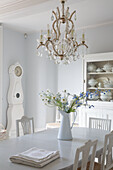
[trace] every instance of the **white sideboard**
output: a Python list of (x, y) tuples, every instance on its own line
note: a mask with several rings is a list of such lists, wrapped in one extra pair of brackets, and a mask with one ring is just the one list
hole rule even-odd
[(113, 102), (108, 102), (94, 101), (96, 102), (91, 101), (87, 103), (89, 103), (90, 104), (95, 106), (89, 109), (88, 105), (87, 107), (83, 107), (79, 108), (79, 126), (82, 127), (89, 127), (89, 117), (101, 118), (110, 119), (112, 120), (111, 130), (112, 129), (113, 131)]

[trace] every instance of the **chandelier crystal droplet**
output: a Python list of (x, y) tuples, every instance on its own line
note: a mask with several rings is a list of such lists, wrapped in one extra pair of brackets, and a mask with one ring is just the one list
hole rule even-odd
[[(81, 46), (83, 46), (82, 49), (86, 48), (88, 48), (88, 47), (85, 42), (85, 36), (84, 32), (82, 35), (82, 39), (80, 43), (78, 43), (76, 39), (76, 35), (74, 23), (76, 20), (76, 11), (73, 11), (71, 15), (68, 8), (70, 7), (67, 7), (66, 11), (64, 7), (65, 3), (65, 0), (60, 0), (61, 2), (62, 7), (62, 11), (61, 13), (59, 7), (57, 7), (56, 12), (54, 11), (52, 11), (51, 22), (52, 20), (52, 29), (50, 29), (49, 23), (47, 26), (47, 32), (44, 36), (42, 29), (41, 31), (40, 38), (37, 42), (38, 43), (37, 50), (38, 50), (37, 54), (42, 57), (42, 51), (45, 51), (48, 56), (49, 59), (54, 61), (57, 64), (61, 64), (61, 63), (65, 64), (69, 64), (73, 61), (76, 61), (80, 56), (80, 50)], [(74, 19), (74, 22), (73, 20), (71, 19)], [(43, 49), (43, 50), (41, 49), (42, 47)], [(81, 52), (84, 53), (83, 51)], [(83, 55), (85, 54), (81, 54)], [(43, 48), (44, 47), (46, 48)]]

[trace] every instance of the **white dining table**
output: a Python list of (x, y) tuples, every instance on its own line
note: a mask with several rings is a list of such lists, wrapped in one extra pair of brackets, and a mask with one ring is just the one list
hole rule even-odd
[[(34, 169), (41, 170), (57, 170), (62, 168), (67, 167), (73, 164), (75, 155), (76, 149), (81, 146), (87, 141), (90, 139), (93, 140), (98, 139), (97, 152), (100, 151), (103, 146), (104, 140), (105, 135), (110, 132), (106, 131), (87, 128), (74, 127), (72, 130), (72, 132), (73, 140), (69, 141), (65, 141), (59, 140), (57, 139), (58, 129), (47, 129), (47, 130), (36, 133), (15, 138), (2, 141), (0, 141), (0, 170), (36, 170)], [(60, 158), (50, 163), (49, 164), (42, 168), (36, 168), (19, 164), (15, 164), (11, 162), (10, 162), (9, 158), (13, 155), (20, 153), (29, 149), (33, 147), (36, 147), (41, 149), (52, 150), (59, 150), (60, 154)]]

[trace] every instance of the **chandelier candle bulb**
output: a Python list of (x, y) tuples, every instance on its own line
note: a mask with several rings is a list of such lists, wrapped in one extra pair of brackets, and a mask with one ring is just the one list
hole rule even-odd
[(71, 34), (71, 38), (75, 37), (74, 36), (74, 29), (72, 29)]
[(50, 38), (50, 31), (49, 24), (47, 24), (47, 37)]
[(44, 42), (43, 41), (43, 31), (41, 29), (40, 39), (40, 43)]
[(48, 31), (50, 27), (48, 23), (47, 26)]
[(82, 42), (85, 42), (85, 34), (83, 32), (82, 37)]

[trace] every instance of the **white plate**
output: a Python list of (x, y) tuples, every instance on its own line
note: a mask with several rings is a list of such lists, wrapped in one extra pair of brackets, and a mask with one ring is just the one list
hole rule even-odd
[(99, 77), (101, 78), (97, 78), (96, 80), (99, 84), (100, 81), (101, 84), (102, 89), (104, 86), (104, 82), (109, 80), (106, 78), (108, 77)]

